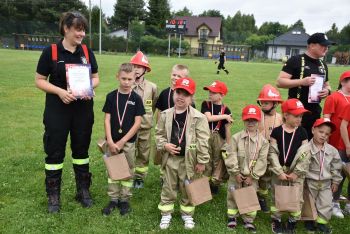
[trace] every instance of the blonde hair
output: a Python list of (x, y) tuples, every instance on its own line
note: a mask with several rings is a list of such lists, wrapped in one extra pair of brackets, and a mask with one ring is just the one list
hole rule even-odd
[(189, 68), (185, 65), (179, 64), (175, 64), (172, 69), (173, 70), (179, 70), (183, 71), (186, 70), (186, 76), (189, 76)]

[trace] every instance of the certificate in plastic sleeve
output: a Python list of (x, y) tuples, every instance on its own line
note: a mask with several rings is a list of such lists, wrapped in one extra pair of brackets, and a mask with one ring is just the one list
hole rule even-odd
[(66, 69), (67, 89), (77, 98), (89, 97), (93, 97), (93, 91), (91, 75), (91, 64), (67, 64), (65, 65)]
[(314, 74), (310, 74), (312, 75), (310, 76), (315, 78), (315, 83), (309, 87), (308, 103), (318, 103), (322, 100), (319, 97), (319, 92), (322, 91), (324, 85), (324, 81), (325, 77), (324, 75)]

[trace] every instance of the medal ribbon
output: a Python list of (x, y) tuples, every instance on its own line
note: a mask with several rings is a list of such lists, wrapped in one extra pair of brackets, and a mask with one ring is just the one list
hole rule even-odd
[[(219, 125), (219, 124), (221, 120), (219, 121), (218, 122), (214, 130), (214, 122), (211, 122), (211, 132), (213, 133), (215, 131), (219, 131), (220, 126)], [(211, 103), (211, 115), (214, 115), (214, 111), (213, 106), (215, 104)], [(223, 115), (224, 107), (224, 105), (221, 105), (220, 115)]]
[(131, 92), (130, 91), (127, 99), (127, 100), (125, 104), (124, 110), (122, 114), (122, 118), (120, 118), (119, 109), (119, 90), (117, 90), (116, 105), (117, 116), (119, 121), (120, 129), (122, 129), (122, 126), (126, 111), (126, 110), (130, 96), (131, 96)]
[(185, 121), (181, 135), (181, 138), (180, 135), (180, 126), (177, 120), (176, 119), (176, 109), (174, 109), (174, 117), (173, 115), (174, 120), (176, 123), (178, 127), (178, 137), (177, 135), (179, 145), (179, 147), (183, 139), (187, 123), (188, 112), (188, 108), (187, 107), (186, 113), (186, 117)]
[(249, 133), (247, 130), (248, 138), (248, 145), (249, 157), (250, 155), (249, 160), (250, 158), (249, 169), (251, 170), (255, 160), (256, 160), (256, 156), (258, 151), (259, 138), (259, 134), (257, 129), (256, 133), (257, 137), (255, 149), (253, 156), (252, 158), (252, 156), (250, 148), (250, 142), (251, 138)]
[(287, 152), (286, 154), (285, 151), (285, 139), (284, 134), (285, 136), (285, 132), (284, 128), (282, 128), (283, 130), (282, 138), (283, 146), (283, 151), (284, 161), (284, 165), (285, 165), (289, 156), (290, 151), (292, 143), (293, 143), (293, 140), (295, 135), (296, 129), (294, 129), (292, 137), (290, 142), (289, 145)]

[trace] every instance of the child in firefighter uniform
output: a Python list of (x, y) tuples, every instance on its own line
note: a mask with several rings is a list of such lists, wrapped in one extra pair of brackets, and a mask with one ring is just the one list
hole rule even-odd
[(177, 199), (177, 193), (179, 189), (181, 194), (180, 205), (181, 214), (186, 229), (192, 229), (195, 225), (193, 218), (195, 208), (190, 202), (185, 189), (185, 181), (190, 180), (205, 170), (205, 166), (209, 161), (208, 146), (209, 134), (208, 122), (205, 116), (191, 106), (193, 96), (195, 92), (195, 82), (190, 78), (182, 78), (176, 81), (174, 96), (174, 107), (161, 112), (159, 120), (157, 124), (155, 136), (157, 144), (157, 150), (160, 150), (162, 154), (163, 185), (161, 195), (161, 200), (158, 207), (161, 212), (162, 216), (160, 223), (160, 229), (166, 229), (169, 227), (174, 209), (174, 204)]
[(204, 90), (209, 90), (209, 101), (203, 101), (201, 108), (201, 112), (206, 115), (211, 133), (209, 141), (209, 148), (210, 162), (207, 166), (205, 174), (210, 178), (210, 187), (213, 195), (218, 193), (220, 183), (225, 179), (226, 171), (222, 157), (222, 153), (224, 152), (223, 147), (225, 143), (229, 143), (230, 135), (230, 125), (233, 121), (231, 116), (231, 112), (227, 106), (222, 103), (222, 99), (227, 93), (227, 87), (225, 83), (220, 81), (215, 81), (209, 86), (204, 87)]
[[(302, 193), (304, 180), (306, 174), (308, 170), (310, 158), (303, 154), (297, 154), (297, 151), (302, 144), (306, 144), (308, 141), (307, 133), (305, 129), (300, 126), (301, 120), (304, 113), (309, 113), (298, 99), (289, 99), (282, 103), (281, 109), (282, 109), (284, 123), (280, 126), (273, 129), (270, 138), (270, 146), (268, 158), (272, 175), (271, 187), (272, 193), (272, 204), (271, 208), (272, 228), (273, 233), (280, 233), (285, 232), (295, 233), (296, 223), (300, 218), (303, 199)], [(275, 185), (288, 185), (299, 186), (301, 204), (300, 205), (300, 210), (295, 212), (286, 212), (289, 216), (287, 226), (282, 225), (282, 212), (275, 207)]]
[[(141, 97), (132, 90), (132, 86), (135, 80), (135, 74), (134, 67), (131, 63), (126, 63), (121, 65), (117, 75), (117, 79), (120, 84), (118, 89), (114, 90), (107, 95), (103, 110), (105, 113), (105, 118), (104, 122), (106, 141), (108, 145), (108, 149), (111, 154), (124, 153), (128, 162), (129, 168), (133, 175), (134, 166), (135, 146), (136, 134), (141, 124), (142, 117), (145, 113)], [(133, 178), (122, 180), (113, 180), (108, 177), (108, 194), (110, 198), (110, 202), (102, 211), (103, 215), (110, 215), (112, 211), (116, 208), (120, 209), (120, 214), (124, 215), (131, 211), (129, 200), (131, 196), (131, 189), (133, 182)]]
[(142, 121), (140, 129), (138, 132), (135, 147), (136, 148), (135, 155), (135, 173), (134, 188), (143, 188), (145, 176), (147, 175), (150, 154), (151, 144), (151, 132), (153, 121), (153, 116), (155, 109), (155, 105), (157, 101), (158, 95), (157, 88), (156, 84), (146, 80), (144, 76), (146, 72), (150, 72), (151, 68), (147, 58), (140, 50), (134, 55), (129, 62), (135, 66), (135, 72), (136, 78), (134, 86), (133, 84), (133, 89), (142, 99), (146, 113), (142, 118)]
[[(267, 165), (267, 158), (269, 147), (269, 143), (258, 130), (258, 123), (261, 119), (261, 112), (258, 106), (252, 105), (247, 105), (242, 112), (242, 120), (244, 121), (245, 129), (233, 135), (227, 148), (227, 156), (224, 157), (227, 170), (230, 176), (228, 181), (227, 198), (227, 210), (228, 220), (227, 227), (231, 229), (235, 229), (237, 225), (238, 210), (236, 202), (231, 192), (235, 189), (247, 186), (252, 186), (257, 190), (259, 178), (265, 173)], [(241, 215), (243, 219), (245, 228), (249, 231), (256, 232), (256, 228), (253, 222), (257, 213), (256, 211)]]
[(339, 154), (336, 148), (327, 143), (327, 141), (332, 132), (336, 130), (336, 125), (331, 122), (327, 119), (319, 119), (315, 121), (312, 129), (313, 137), (310, 141), (299, 149), (300, 153), (310, 154), (311, 156), (310, 164), (308, 173), (306, 175), (305, 179), (307, 187), (315, 201), (318, 216), (316, 220), (317, 224), (316, 228), (314, 221), (306, 221), (305, 226), (308, 231), (318, 231), (322, 233), (331, 233), (331, 230), (326, 226), (332, 215), (332, 193), (336, 191), (339, 184), (342, 180), (341, 172), (342, 164)]
[[(281, 114), (277, 113), (276, 107), (282, 102), (281, 96), (278, 90), (270, 84), (263, 85), (263, 87), (258, 96), (257, 101), (260, 106), (262, 113), (262, 119), (259, 123), (259, 130), (267, 140), (270, 140), (270, 135), (273, 129), (279, 126), (283, 123)], [(270, 188), (271, 180), (271, 171), (267, 169), (265, 173), (259, 180), (259, 184), (258, 193), (259, 203), (263, 212), (269, 212), (269, 206), (267, 205), (268, 189)]]

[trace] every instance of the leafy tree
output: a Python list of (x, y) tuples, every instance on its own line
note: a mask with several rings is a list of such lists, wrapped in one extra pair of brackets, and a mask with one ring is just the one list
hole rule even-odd
[(186, 6), (184, 8), (178, 11), (173, 13), (174, 16), (193, 16), (192, 10), (191, 12)]
[(148, 15), (146, 19), (146, 30), (147, 34), (148, 34), (159, 37), (164, 37), (165, 35), (165, 21), (170, 18), (171, 14), (170, 15), (170, 10), (169, 1), (167, 0), (149, 0), (148, 7)]
[(145, 32), (145, 27), (144, 22), (138, 21), (139, 20), (134, 20), (130, 23), (129, 32), (129, 37), (131, 40), (131, 41), (135, 42), (138, 47), (140, 47), (141, 39)]
[(288, 31), (288, 27), (287, 25), (283, 25), (278, 22), (264, 22), (260, 27), (258, 31), (258, 35), (272, 35), (277, 36), (284, 33)]
[(343, 27), (344, 28), (340, 31), (339, 40), (340, 38), (340, 43), (346, 45), (350, 45), (350, 23)]
[[(91, 12), (91, 29), (92, 33), (99, 33), (99, 29), (100, 15), (100, 8), (96, 5), (92, 7)], [(109, 31), (108, 26), (107, 26), (105, 14), (102, 11), (102, 26), (101, 24), (102, 33), (110, 32)]]
[(329, 40), (331, 40), (335, 42), (339, 43), (339, 32), (338, 28), (335, 23), (333, 23), (330, 30), (326, 32), (327, 38), (328, 36)]
[(110, 24), (112, 28), (112, 29), (116, 29), (120, 28), (127, 29), (130, 22), (135, 19), (144, 19), (146, 13), (145, 12), (144, 8), (145, 4), (143, 0), (117, 0), (117, 1), (114, 6), (114, 14), (110, 19)]
[(289, 31), (291, 29), (297, 28), (302, 29), (305, 31), (304, 25), (301, 19), (300, 19), (297, 21), (289, 27)]
[(224, 38), (225, 42), (232, 43), (243, 43), (251, 34), (256, 33), (257, 29), (256, 25), (255, 24), (255, 19), (253, 14), (249, 15), (250, 14), (244, 15), (239, 11), (232, 17), (228, 16), (224, 24)]
[(219, 10), (211, 9), (209, 10), (207, 10), (203, 12), (200, 14), (198, 15), (201, 16), (216, 17), (220, 17), (224, 18), (220, 11)]

